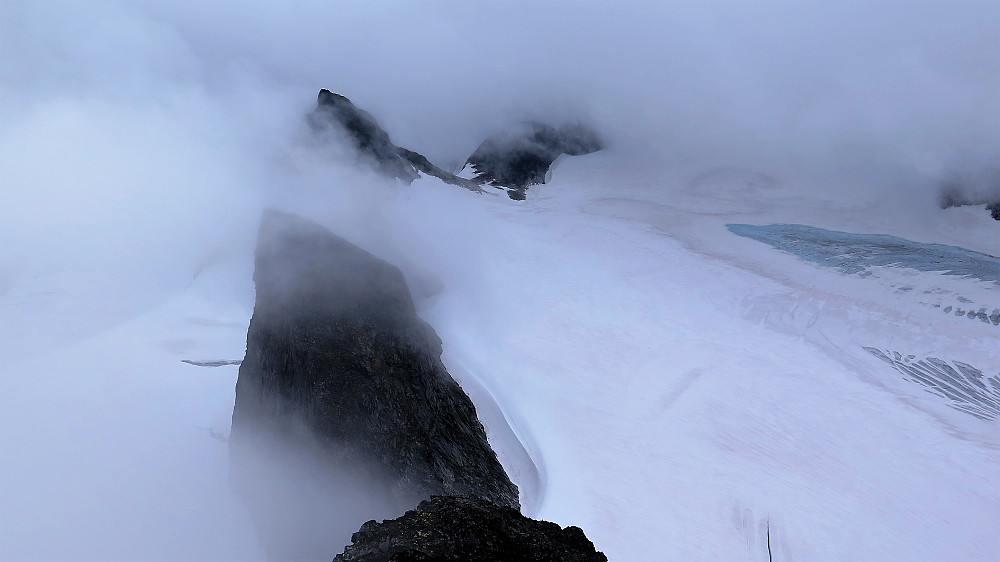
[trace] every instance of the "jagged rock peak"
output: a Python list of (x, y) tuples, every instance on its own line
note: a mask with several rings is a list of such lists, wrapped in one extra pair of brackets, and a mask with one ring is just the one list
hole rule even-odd
[[(358, 150), (363, 153), (373, 156), (378, 163), (386, 165), (398, 159), (397, 154), (397, 148), (391, 141), (387, 132), (381, 128), (372, 115), (354, 105), (349, 98), (324, 89), (319, 92), (316, 112), (330, 116), (346, 130)], [(411, 181), (417, 177), (411, 168), (407, 170), (385, 169), (386, 173), (405, 172), (402, 178)]]
[(246, 357), (240, 366), (233, 420), (233, 447), (238, 447), (241, 434), (261, 430), (294, 442), (296, 428), (303, 426), (339, 458), (363, 461), (387, 474), (400, 496), (428, 497), (433, 494), (461, 494), (478, 496), (501, 505), (519, 508), (517, 488), (507, 476), (489, 445), (473, 403), (441, 363), (441, 342), (432, 328), (418, 317), (401, 271), (303, 217), (269, 210), (262, 217), (255, 259), (256, 304), (248, 332)]
[(421, 173), (436, 177), (447, 183), (475, 191), (481, 191), (479, 184), (446, 171), (433, 164), (421, 154), (393, 144), (388, 133), (382, 128), (371, 114), (355, 106), (348, 97), (321, 88), (317, 100), (317, 107), (308, 119), (315, 130), (322, 131), (333, 125), (341, 127), (351, 141), (358, 153), (370, 159), (381, 173), (408, 183), (418, 178)]
[(603, 145), (598, 135), (582, 124), (567, 124), (558, 129), (542, 123), (529, 122), (514, 130), (501, 132), (485, 140), (469, 158), (465, 164), (472, 167), (476, 181), (507, 189), (511, 199), (524, 199), (527, 188), (532, 185), (545, 183), (551, 166), (560, 155), (565, 154), (574, 156), (588, 154), (602, 149)]
[(597, 550), (581, 529), (573, 526), (562, 528), (555, 523), (530, 519), (513, 509), (499, 506), (477, 498), (437, 496), (421, 503), (417, 508), (396, 519), (381, 522), (369, 521), (352, 537), (352, 544), (334, 558), (334, 562), (400, 562), (405, 561), (448, 562), (493, 562), (498, 561), (523, 562), (607, 562), (607, 557)]
[(528, 187), (546, 182), (553, 163), (563, 154), (574, 156), (587, 154), (603, 149), (603, 144), (596, 132), (579, 123), (566, 124), (558, 128), (536, 122), (527, 122), (514, 129), (501, 132), (485, 140), (466, 161), (466, 166), (472, 170), (473, 178), (460, 177), (437, 166), (419, 153), (393, 144), (388, 133), (382, 129), (372, 115), (356, 106), (345, 96), (323, 89), (319, 92), (316, 110), (308, 117), (315, 131), (326, 131), (331, 125), (338, 127), (344, 132), (360, 155), (369, 159), (380, 172), (408, 183), (419, 177), (421, 173), (439, 178), (445, 182), (481, 193), (483, 185), (504, 189), (512, 199), (523, 200)]

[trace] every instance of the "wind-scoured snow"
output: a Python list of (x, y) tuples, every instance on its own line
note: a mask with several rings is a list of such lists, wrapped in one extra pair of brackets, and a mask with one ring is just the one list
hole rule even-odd
[(926, 386), (929, 391), (951, 402), (951, 406), (957, 410), (965, 412), (984, 420), (994, 420), (1000, 416), (1000, 372), (991, 376), (972, 366), (959, 361), (949, 362), (933, 357), (918, 359), (912, 355), (904, 356), (897, 352), (885, 351), (866, 347), (865, 349), (900, 372), (916, 383)]

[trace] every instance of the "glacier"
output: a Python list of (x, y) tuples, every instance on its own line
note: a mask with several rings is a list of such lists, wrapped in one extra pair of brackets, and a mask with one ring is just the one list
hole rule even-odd
[[(766, 558), (765, 546), (787, 559), (987, 559), (996, 552), (1000, 471), (997, 422), (966, 415), (904, 380), (865, 346), (948, 357), (995, 375), (1000, 361), (994, 326), (945, 316), (886, 285), (799, 260), (726, 230), (732, 220), (763, 222), (811, 213), (806, 205), (775, 205), (770, 212), (692, 212), (693, 194), (676, 203), (638, 178), (623, 178), (614, 153), (564, 162), (555, 178), (524, 202), (466, 192), (427, 177), (385, 196), (379, 208), (391, 242), (368, 244), (375, 253), (400, 264), (412, 286), (431, 285), (416, 306), (444, 341), (444, 363), (482, 408), (486, 395), (498, 411), (483, 420), (492, 444), (516, 481), (527, 467), (538, 467), (525, 514), (583, 528), (610, 560)], [(236, 365), (205, 369), (191, 365), (189, 357), (242, 357), (250, 311), (250, 239), (236, 237), (242, 259), (218, 260), (123, 322), (52, 350), (9, 363), (3, 382), (4, 552), (61, 557), (67, 545), (96, 558), (259, 558), (246, 517), (228, 491), (224, 436), (228, 435)], [(924, 231), (923, 237), (985, 250), (980, 230), (959, 227), (972, 219), (970, 209), (952, 209)], [(954, 291), (995, 295), (996, 287), (938, 273), (909, 271), (907, 280)], [(364, 244), (362, 225), (348, 226), (315, 207), (296, 208)], [(874, 209), (865, 219), (874, 230), (913, 235)], [(16, 287), (2, 296), (5, 309), (39, 307)], [(51, 303), (82, 298), (72, 287), (55, 284), (45, 298)], [(743, 182), (714, 186), (737, 199)], [(111, 512), (125, 525), (106, 525)]]
[[(1000, 430), (997, 413), (1000, 225), (979, 207), (938, 208), (938, 178), (995, 167), (999, 111), (992, 46), (998, 26), (975, 3), (886, 5), (643, 4), (581, 8), (538, 4), (528, 17), (512, 5), (303, 5), (298, 8), (108, 2), (0, 5), (0, 356), (0, 560), (262, 560), (266, 557), (247, 511), (231, 488), (228, 448), (237, 376), (254, 304), (253, 255), (256, 228), (264, 207), (302, 215), (402, 271), (419, 315), (442, 339), (444, 365), (472, 399), (501, 465), (520, 489), (523, 515), (579, 527), (610, 560), (995, 561), (1000, 547)], [(517, 201), (498, 189), (477, 193), (420, 173), (408, 186), (358, 165), (350, 147), (319, 142), (304, 120), (321, 86), (348, 94), (394, 133), (392, 138), (456, 174), (480, 141), (518, 119), (559, 123), (588, 117), (607, 148), (559, 161), (557, 170)], [(856, 253), (857, 245), (902, 241), (917, 259)], [(777, 245), (770, 225), (786, 225)]]

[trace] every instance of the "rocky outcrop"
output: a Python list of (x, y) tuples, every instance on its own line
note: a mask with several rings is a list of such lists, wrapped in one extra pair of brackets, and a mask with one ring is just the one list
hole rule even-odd
[(398, 486), (426, 494), (466, 494), (482, 497), (500, 505), (519, 507), (518, 494), (490, 447), (472, 402), (440, 361), (441, 342), (431, 327), (418, 318), (401, 271), (311, 222), (293, 215), (267, 210), (261, 222), (255, 261), (256, 304), (248, 333), (247, 353), (239, 371), (233, 421), (233, 433), (291, 416), (300, 417), (311, 431), (343, 454), (370, 458), (398, 478)]
[[(401, 271), (311, 222), (288, 214), (268, 210), (262, 218), (255, 257), (256, 302), (247, 337), (247, 352), (239, 370), (230, 444), (233, 481), (248, 505), (269, 556), (283, 559), (311, 557), (316, 551), (300, 552), (299, 545), (311, 539), (298, 533), (327, 536), (340, 533), (341, 540), (322, 544), (327, 557), (341, 548), (360, 523), (376, 515), (393, 516), (432, 495), (469, 495), (515, 509), (519, 508), (518, 491), (496, 458), (471, 401), (441, 363), (441, 342), (431, 327), (418, 318)], [(291, 458), (299, 459), (291, 467), (273, 468)], [(322, 512), (335, 519), (314, 518), (313, 512)], [(301, 504), (318, 502), (322, 505), (305, 510)]]
[(991, 217), (995, 220), (1000, 221), (1000, 200), (964, 199), (953, 195), (944, 195), (939, 198), (940, 206), (943, 208), (985, 205), (986, 211), (990, 213)]
[(528, 186), (545, 183), (554, 161), (561, 155), (584, 155), (600, 150), (603, 146), (597, 134), (581, 124), (564, 125), (558, 129), (544, 124), (532, 122), (514, 130), (502, 132), (485, 140), (465, 163), (474, 175), (471, 179), (458, 176), (435, 165), (421, 154), (393, 144), (388, 133), (380, 127), (372, 115), (356, 106), (347, 97), (322, 89), (318, 96), (317, 107), (308, 118), (315, 131), (339, 130), (348, 138), (356, 151), (382, 173), (408, 183), (418, 178), (421, 173), (438, 178), (447, 183), (480, 192), (485, 185), (506, 190), (512, 199), (523, 200)]
[(596, 133), (580, 124), (566, 125), (557, 129), (544, 124), (531, 122), (516, 130), (503, 132), (486, 139), (469, 158), (466, 164), (472, 168), (475, 181), (506, 189), (512, 199), (524, 200), (528, 186), (545, 183), (551, 166), (561, 154), (574, 155), (584, 155), (600, 150), (603, 146)]
[(443, 562), (447, 561), (480, 562), (508, 561), (513, 562), (607, 562), (607, 557), (597, 550), (579, 527), (561, 528), (555, 523), (530, 519), (513, 509), (499, 506), (477, 498), (463, 497), (434, 497), (396, 519), (381, 522), (369, 521), (352, 537), (353, 544), (335, 558), (334, 562), (397, 562), (412, 561)]
[(475, 191), (482, 191), (479, 183), (458, 176), (446, 171), (431, 163), (422, 154), (397, 146), (392, 143), (388, 134), (369, 113), (357, 107), (347, 97), (322, 89), (318, 95), (317, 108), (309, 117), (309, 121), (315, 130), (322, 131), (334, 127), (339, 128), (349, 139), (359, 154), (366, 158), (382, 173), (408, 183), (418, 178), (420, 173), (436, 177), (447, 183), (460, 186)]

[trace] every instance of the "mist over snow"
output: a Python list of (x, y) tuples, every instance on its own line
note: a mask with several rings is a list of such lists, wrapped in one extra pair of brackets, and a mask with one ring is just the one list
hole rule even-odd
[[(766, 558), (760, 530), (769, 523), (780, 559), (987, 560), (1000, 550), (1000, 434), (996, 421), (968, 417), (897, 373), (926, 358), (972, 365), (987, 377), (1000, 373), (1000, 328), (988, 321), (1000, 294), (990, 275), (958, 277), (881, 264), (855, 276), (823, 268), (726, 230), (727, 223), (791, 224), (961, 247), (992, 269), (1000, 244), (1000, 228), (981, 207), (941, 208), (942, 198), (977, 204), (1000, 200), (1000, 11), (998, 2), (293, 2), (4, 2), (0, 13), (0, 560), (257, 560), (264, 556), (245, 508), (230, 490), (227, 444), (237, 366), (199, 367), (186, 362), (242, 360), (254, 302), (253, 253), (260, 212), (270, 206), (308, 217), (403, 270), (420, 314), (444, 341), (444, 363), (474, 398), (490, 438), (509, 473), (529, 454), (542, 476), (522, 502), (528, 515), (581, 526), (611, 560)], [(530, 188), (525, 202), (474, 193), (425, 177), (405, 186), (362, 165), (347, 144), (313, 134), (306, 120), (321, 87), (346, 96), (378, 120), (395, 142), (456, 173), (484, 139), (518, 122), (583, 123), (601, 134), (604, 151), (560, 160), (550, 183)], [(885, 350), (887, 365), (862, 348)]]

